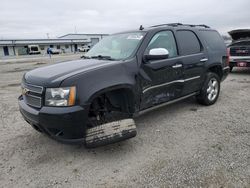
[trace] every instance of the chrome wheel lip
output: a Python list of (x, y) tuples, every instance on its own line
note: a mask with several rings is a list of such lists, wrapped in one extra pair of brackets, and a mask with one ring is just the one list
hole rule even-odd
[(218, 95), (219, 88), (219, 84), (217, 80), (215, 78), (211, 78), (208, 83), (207, 92), (207, 97), (209, 101), (214, 101)]

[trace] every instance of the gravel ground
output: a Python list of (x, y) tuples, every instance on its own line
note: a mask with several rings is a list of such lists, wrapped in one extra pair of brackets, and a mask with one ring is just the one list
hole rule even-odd
[(119, 143), (95, 149), (87, 149), (80, 145), (66, 145), (58, 143), (35, 131), (22, 119), (18, 109), (17, 98), (20, 93), (20, 81), (23, 74), (28, 70), (58, 61), (79, 58), (79, 55), (67, 57), (32, 61), (28, 63), (6, 62), (0, 64), (0, 176), (0, 187), (134, 187), (250, 187), (250, 69), (236, 69), (222, 85), (222, 91), (219, 99), (215, 105), (208, 107), (198, 105), (193, 98), (168, 106), (144, 115), (136, 119), (139, 134), (135, 138)]

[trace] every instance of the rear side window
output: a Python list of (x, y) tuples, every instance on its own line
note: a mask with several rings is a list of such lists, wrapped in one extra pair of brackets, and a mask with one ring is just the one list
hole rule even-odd
[(209, 49), (213, 51), (218, 51), (225, 50), (225, 45), (224, 41), (218, 32), (216, 31), (210, 30), (212, 31), (200, 31), (201, 36), (202, 36), (206, 43)]
[(200, 52), (201, 50), (201, 46), (199, 41), (197, 37), (192, 31), (186, 30), (180, 30), (178, 31), (177, 32), (177, 38), (179, 42), (179, 48), (181, 55), (187, 55), (196, 54)]

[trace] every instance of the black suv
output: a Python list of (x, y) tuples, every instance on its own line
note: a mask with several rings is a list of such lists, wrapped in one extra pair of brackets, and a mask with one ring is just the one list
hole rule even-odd
[[(19, 107), (24, 119), (36, 129), (59, 141), (72, 142), (87, 141), (89, 146), (118, 141), (135, 136), (136, 132), (132, 119), (135, 115), (139, 115), (148, 111), (195, 95), (199, 103), (206, 105), (211, 105), (215, 103), (220, 93), (220, 84), (226, 77), (229, 71), (227, 50), (223, 40), (217, 31), (212, 29), (205, 25), (186, 25), (177, 23), (153, 26), (145, 29), (142, 26), (137, 30), (114, 34), (106, 37), (97, 44), (79, 60), (60, 63), (36, 69), (26, 73), (23, 77), (22, 84), (22, 94), (19, 98)], [(99, 136), (105, 132), (106, 135)], [(106, 125), (108, 129), (104, 131)]]

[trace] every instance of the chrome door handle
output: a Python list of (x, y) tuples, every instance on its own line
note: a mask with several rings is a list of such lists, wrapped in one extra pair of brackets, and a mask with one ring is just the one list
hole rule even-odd
[(173, 65), (172, 68), (180, 68), (184, 65), (180, 64), (175, 64), (177, 65)]
[(204, 58), (200, 60), (200, 62), (204, 62), (208, 61), (208, 58)]

